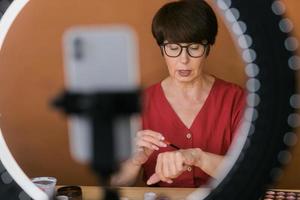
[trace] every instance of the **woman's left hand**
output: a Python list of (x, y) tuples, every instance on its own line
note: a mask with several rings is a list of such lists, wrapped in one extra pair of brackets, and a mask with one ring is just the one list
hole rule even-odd
[(197, 148), (198, 149), (188, 149), (169, 152), (160, 153), (157, 158), (156, 168), (155, 169), (155, 173), (148, 179), (147, 184), (149, 185), (154, 184), (160, 181), (171, 183), (173, 182), (172, 179), (176, 178), (186, 170), (188, 166), (192, 166), (196, 164), (199, 160), (199, 153), (201, 150)]

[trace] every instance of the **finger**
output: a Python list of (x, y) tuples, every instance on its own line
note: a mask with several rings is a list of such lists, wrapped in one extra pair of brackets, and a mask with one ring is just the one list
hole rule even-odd
[(176, 176), (178, 173), (178, 171), (176, 165), (177, 161), (176, 160), (176, 153), (174, 152), (175, 153), (170, 153), (169, 168), (170, 176), (168, 177), (172, 177), (172, 178)]
[(159, 135), (154, 136), (156, 135), (150, 132), (149, 134), (147, 131), (139, 131), (137, 134), (136, 139), (135, 137), (136, 143), (141, 140), (145, 140), (149, 142), (154, 144), (154, 145), (162, 147), (166, 147), (167, 145), (159, 139), (161, 139), (161, 138), (157, 136), (161, 136), (162, 135), (156, 132), (153, 132)]
[(167, 179), (167, 181), (166, 182), (170, 184), (174, 183), (173, 182), (171, 179)]
[(151, 185), (157, 183), (161, 181), (159, 177), (155, 172), (147, 181), (147, 185)]
[(163, 162), (162, 166), (163, 176), (166, 177), (170, 177), (170, 172), (169, 168), (170, 162), (169, 156), (170, 158), (170, 154), (167, 153), (166, 152), (162, 158), (162, 164)]
[(162, 167), (163, 165), (162, 160), (163, 154), (159, 154), (157, 158), (157, 161), (155, 171), (158, 176), (159, 176), (160, 180), (166, 182), (166, 178), (163, 174)]
[(165, 139), (163, 135), (160, 133), (150, 130), (144, 130), (142, 133), (142, 135), (146, 135), (151, 136), (158, 139), (159, 140), (164, 140)]
[(168, 145), (166, 144), (165, 143), (161, 141), (156, 138), (155, 138), (151, 136), (145, 135), (141, 137), (143, 138), (142, 139), (151, 143), (157, 146), (161, 147), (165, 147)]
[(148, 141), (141, 140), (138, 140), (137, 143), (138, 148), (144, 147), (152, 150), (159, 150), (159, 146), (158, 148), (157, 146), (152, 144), (153, 143), (149, 143)]
[(181, 153), (177, 151), (175, 154), (175, 158), (176, 160), (175, 165), (177, 170), (179, 171), (183, 171), (183, 158)]

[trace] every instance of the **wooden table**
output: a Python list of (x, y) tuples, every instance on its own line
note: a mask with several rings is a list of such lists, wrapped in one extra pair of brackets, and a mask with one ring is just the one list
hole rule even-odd
[[(183, 199), (195, 190), (195, 188), (167, 188), (147, 187), (122, 187), (118, 188), (120, 196), (121, 197), (126, 197), (130, 200), (143, 200), (144, 198), (144, 193), (147, 192), (154, 192), (158, 195), (164, 195), (169, 197), (170, 199), (175, 200), (181, 200)], [(103, 193), (102, 189), (100, 187), (90, 186), (81, 186), (83, 193), (83, 200), (100, 200)]]
[[(144, 193), (147, 192), (153, 192), (157, 194), (158, 195), (162, 195), (167, 196), (172, 200), (182, 200), (186, 198), (186, 197), (197, 189), (199, 188), (172, 188), (152, 187), (122, 187), (118, 188), (120, 196), (121, 197), (125, 197), (129, 199), (127, 200), (143, 200), (144, 198)], [(81, 187), (83, 194), (83, 200), (100, 200), (102, 199), (103, 191), (101, 187), (93, 186), (81, 186)], [(278, 189), (274, 189), (274, 191), (296, 192), (300, 193), (300, 190), (291, 190), (283, 189), (285, 190)], [(204, 188), (200, 188), (201, 189), (199, 190), (208, 191), (208, 189)]]

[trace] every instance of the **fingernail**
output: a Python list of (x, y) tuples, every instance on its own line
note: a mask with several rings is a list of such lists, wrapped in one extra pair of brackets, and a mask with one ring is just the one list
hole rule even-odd
[(147, 181), (147, 185), (151, 185), (153, 183), (151, 181)]
[(162, 142), (160, 143), (162, 147), (167, 147), (167, 144), (166, 144)]
[(160, 149), (156, 146), (152, 145), (152, 146), (155, 150), (159, 150)]
[(161, 135), (161, 140), (165, 140), (166, 139), (162, 136)]

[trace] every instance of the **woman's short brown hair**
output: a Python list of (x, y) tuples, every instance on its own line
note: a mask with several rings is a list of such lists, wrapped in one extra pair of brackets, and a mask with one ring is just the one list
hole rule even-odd
[(181, 0), (174, 2), (168, 3), (161, 7), (155, 15), (152, 22), (152, 33), (158, 45), (162, 45), (164, 41), (173, 42), (191, 43), (193, 42), (198, 43), (202, 43), (204, 42), (209, 45), (214, 45), (218, 29), (218, 25), (216, 16), (214, 12), (210, 6), (203, 0)]

